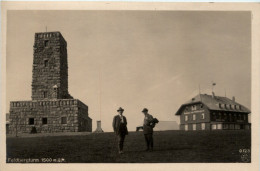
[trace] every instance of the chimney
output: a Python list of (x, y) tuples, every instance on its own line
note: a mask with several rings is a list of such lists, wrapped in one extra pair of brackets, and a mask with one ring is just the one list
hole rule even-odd
[(97, 121), (97, 127), (95, 131), (93, 132), (97, 133), (101, 133), (104, 132), (101, 127), (101, 121)]
[(233, 96), (232, 99), (233, 102), (235, 102), (235, 96)]
[(215, 94), (216, 93), (212, 92), (212, 98), (215, 98)]

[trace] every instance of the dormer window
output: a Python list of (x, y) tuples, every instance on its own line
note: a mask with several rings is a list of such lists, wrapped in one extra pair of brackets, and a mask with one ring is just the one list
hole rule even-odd
[(196, 110), (196, 105), (192, 105), (192, 110)]

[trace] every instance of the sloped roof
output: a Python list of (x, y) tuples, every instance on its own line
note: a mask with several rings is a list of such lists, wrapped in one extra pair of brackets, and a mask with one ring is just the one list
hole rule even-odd
[(156, 131), (172, 130), (179, 130), (179, 126), (177, 122), (175, 121), (159, 121), (158, 125), (157, 123), (154, 129)]
[[(208, 107), (209, 110), (213, 110), (230, 111), (247, 113), (251, 113), (251, 111), (249, 109), (242, 105), (226, 97), (216, 96), (213, 97), (212, 95), (203, 94), (199, 94), (196, 96), (188, 101), (179, 108), (175, 115), (180, 115), (183, 108), (187, 105), (198, 103), (201, 103)], [(240, 108), (236, 108), (233, 106), (240, 106)]]

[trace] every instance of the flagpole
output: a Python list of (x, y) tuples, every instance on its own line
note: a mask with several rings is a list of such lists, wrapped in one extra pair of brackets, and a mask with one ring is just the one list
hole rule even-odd
[(212, 82), (211, 87), (212, 85), (212, 92), (213, 94), (213, 89), (214, 85), (213, 87), (213, 81), (210, 82)]
[(202, 102), (201, 94), (200, 87), (200, 83), (199, 86), (199, 91), (200, 101)]
[(100, 111), (99, 109), (100, 115), (100, 122), (101, 120), (101, 67), (100, 65), (99, 72), (99, 105)]

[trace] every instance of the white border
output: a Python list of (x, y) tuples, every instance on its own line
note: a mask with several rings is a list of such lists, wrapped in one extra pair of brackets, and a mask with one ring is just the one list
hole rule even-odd
[[(259, 32), (260, 28), (260, 3), (177, 3), (145, 2), (2, 2), (1, 13), (1, 29), (1, 39), (2, 37), (1, 46), (2, 53), (1, 54), (1, 98), (1, 142), (0, 150), (1, 158), (0, 169), (5, 171), (8, 170), (37, 170), (41, 169), (46, 170), (96, 170), (100, 171), (107, 170), (122, 170), (126, 171), (131, 170), (171, 170), (196, 170), (200, 171), (204, 170), (217, 171), (221, 170), (224, 171), (229, 171), (234, 168), (237, 171), (241, 170), (246, 171), (259, 170), (259, 133), (260, 127), (259, 123), (260, 115), (259, 102), (260, 93), (259, 89), (260, 85), (259, 83), (260, 74), (259, 70), (260, 62), (259, 56), (260, 52), (260, 36)], [(252, 116), (252, 163), (195, 163), (186, 163), (152, 164), (74, 164), (44, 164), (44, 166), (41, 164), (5, 164), (6, 151), (5, 140), (6, 139), (5, 132), (5, 115), (6, 111), (5, 106), (6, 96), (5, 92), (6, 68), (6, 18), (7, 10), (172, 10), (183, 11), (187, 10), (204, 11), (252, 11), (252, 78), (251, 100), (252, 108), (251, 106)]]

